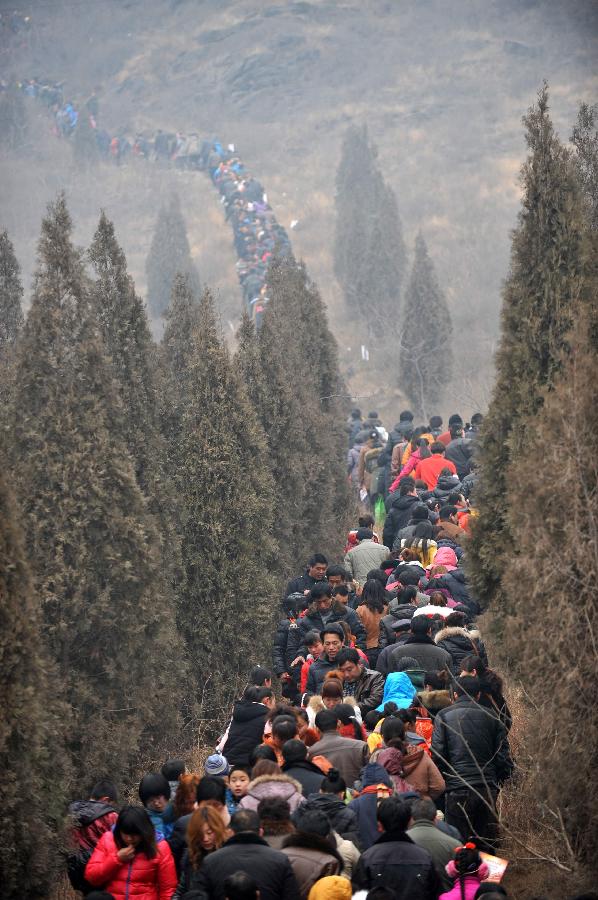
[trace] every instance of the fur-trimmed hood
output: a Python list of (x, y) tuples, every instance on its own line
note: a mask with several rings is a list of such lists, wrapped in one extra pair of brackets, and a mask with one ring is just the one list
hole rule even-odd
[(480, 632), (476, 629), (469, 631), (463, 627), (453, 626), (451, 627), (445, 627), (436, 634), (434, 639), (436, 643), (449, 638), (459, 636), (465, 637), (471, 640), (475, 640), (480, 638)]
[[(302, 794), (302, 785), (295, 779), (282, 773), (274, 773), (260, 776), (252, 780), (248, 786), (247, 795), (256, 796), (260, 800), (270, 796), (282, 796), (287, 792), (289, 797), (296, 792)], [(264, 787), (271, 784), (280, 786), (270, 792)], [(286, 791), (283, 786), (288, 786)]]

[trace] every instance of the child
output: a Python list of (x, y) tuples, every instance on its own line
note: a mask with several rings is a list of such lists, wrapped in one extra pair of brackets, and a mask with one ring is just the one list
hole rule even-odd
[(228, 777), (228, 784), (226, 794), (226, 804), (229, 812), (232, 816), (237, 810), (241, 800), (246, 794), (251, 779), (248, 770), (242, 767), (237, 766), (233, 766), (230, 771)]
[(162, 767), (161, 773), (169, 782), (171, 793), (171, 799), (174, 799), (181, 776), (186, 775), (186, 765), (184, 761), (180, 759), (168, 759)]
[(483, 862), (474, 843), (469, 842), (464, 845), (455, 849), (455, 859), (448, 862), (445, 868), (448, 875), (455, 880), (453, 888), (449, 891), (441, 894), (438, 900), (473, 900), (480, 883), (486, 879), (489, 871), (487, 864)]
[(150, 773), (142, 777), (139, 786), (139, 794), (141, 801), (147, 812), (155, 829), (157, 842), (170, 837), (174, 826), (174, 813), (173, 806), (169, 802), (171, 791), (168, 780), (160, 773)]

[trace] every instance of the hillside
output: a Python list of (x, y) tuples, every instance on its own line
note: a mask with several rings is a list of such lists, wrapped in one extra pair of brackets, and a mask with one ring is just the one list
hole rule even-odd
[[(40, 75), (64, 80), (76, 99), (99, 87), (102, 121), (107, 128), (154, 132), (155, 128), (192, 130), (234, 141), (251, 170), (262, 180), (281, 223), (300, 220), (293, 237), (295, 252), (304, 258), (328, 305), (353, 393), (395, 415), (392, 393), (371, 393), (379, 371), (375, 351), (368, 366), (356, 360), (361, 334), (346, 320), (331, 260), (334, 225), (334, 179), (343, 133), (349, 123), (367, 123), (387, 179), (397, 193), (408, 245), (422, 227), (452, 308), (461, 360), (448, 405), (469, 409), (485, 402), (498, 314), (500, 282), (507, 272), (509, 229), (513, 226), (519, 194), (517, 173), (525, 153), (519, 121), (545, 77), (551, 85), (554, 120), (563, 137), (569, 134), (579, 100), (596, 100), (597, 8), (590, 0), (506, 2), (423, 0), (271, 3), (247, 0), (231, 3), (154, 0), (92, 4), (47, 0), (31, 9), (33, 26), (25, 46), (3, 47), (2, 77)], [(192, 246), (202, 277), (216, 287), (226, 328), (231, 334), (239, 307), (230, 241), (213, 189), (205, 178), (136, 166), (87, 175), (74, 171), (69, 148), (51, 141), (47, 121), (36, 111), (32, 116), (33, 147), (27, 159), (2, 159), (3, 223), (11, 232), (28, 278), (41, 211), (59, 187), (66, 185), (82, 242), (89, 239), (101, 204), (115, 218), (138, 287), (144, 290), (144, 264), (159, 198), (174, 188), (181, 194)]]

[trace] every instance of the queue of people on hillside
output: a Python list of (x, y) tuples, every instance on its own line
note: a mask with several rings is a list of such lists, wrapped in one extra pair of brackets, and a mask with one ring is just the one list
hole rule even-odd
[(78, 104), (66, 95), (63, 82), (34, 78), (18, 84), (26, 96), (39, 100), (48, 110), (53, 119), (53, 132), (58, 138), (73, 138), (83, 119), (91, 131), (101, 158), (120, 165), (131, 159), (148, 160), (161, 165), (171, 165), (178, 169), (206, 171), (219, 192), (226, 218), (233, 230), (233, 244), (238, 260), (236, 267), (245, 306), (258, 326), (268, 301), (266, 276), (270, 258), (275, 251), (280, 256), (289, 255), (291, 248), (287, 232), (277, 221), (263, 186), (249, 173), (232, 144), (226, 145), (215, 139), (202, 140), (197, 132), (139, 132), (134, 135), (121, 132), (113, 134), (100, 126), (98, 88)]
[[(147, 773), (139, 783), (139, 803), (120, 808), (113, 784), (100, 780), (87, 799), (72, 805), (71, 881), (92, 900), (139, 896), (147, 900), (254, 900), (331, 900), (353, 897), (383, 900), (467, 900), (508, 896), (500, 884), (489, 880), (488, 856), (499, 849), (498, 796), (514, 769), (509, 744), (511, 717), (500, 675), (493, 670), (476, 619), (480, 608), (464, 573), (472, 499), (459, 488), (439, 497), (435, 492), (442, 473), (439, 451), (410, 460), (423, 445), (405, 433), (395, 454), (397, 427), (387, 436), (385, 451), (390, 457), (386, 520), (379, 535), (372, 514), (363, 514), (334, 561), (317, 551), (286, 585), (273, 646), (272, 667), (256, 666), (242, 695), (235, 702), (220, 740), (200, 771), (188, 771), (183, 760), (168, 760), (159, 772)], [(433, 442), (448, 448), (454, 440), (475, 442), (475, 435), (458, 437), (453, 418), (447, 435), (436, 421)]]

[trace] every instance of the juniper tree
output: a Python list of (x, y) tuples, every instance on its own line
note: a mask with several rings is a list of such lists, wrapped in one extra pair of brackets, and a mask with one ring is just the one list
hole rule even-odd
[(147, 305), (153, 317), (160, 318), (169, 307), (170, 297), (175, 275), (179, 273), (187, 276), (190, 288), (199, 297), (200, 285), (197, 269), (192, 261), (185, 223), (182, 213), (178, 196), (173, 194), (167, 204), (162, 206), (159, 212), (146, 265), (147, 287)]
[(453, 333), (451, 316), (424, 239), (420, 232), (416, 238), (414, 262), (405, 297), (401, 318), (402, 328), (399, 353), (399, 385), (417, 411), (426, 419), (437, 407), (444, 388), (452, 376), (452, 339)]
[(246, 676), (251, 659), (263, 657), (269, 648), (274, 614), (272, 568), (275, 558), (273, 489), (263, 437), (241, 380), (231, 362), (227, 348), (219, 335), (210, 292), (204, 290), (198, 311), (183, 279), (177, 281), (163, 341), (167, 368), (180, 401), (180, 415), (175, 422), (175, 439), (169, 442), (172, 471), (182, 509), (181, 522), (183, 577), (179, 592), (178, 625), (185, 638), (189, 663), (204, 701), (203, 717), (219, 715), (233, 698), (239, 676)]
[(567, 338), (576, 310), (581, 288), (582, 262), (582, 204), (574, 167), (569, 154), (554, 132), (548, 109), (548, 92), (545, 85), (535, 105), (524, 119), (529, 155), (522, 169), (523, 200), (518, 224), (512, 239), (510, 272), (503, 293), (500, 344), (496, 360), (497, 378), (478, 447), (481, 475), (475, 490), (479, 511), (468, 556), (471, 562), (470, 573), (480, 601), (486, 605), (501, 594), (500, 575), (513, 551), (512, 531), (504, 500), (508, 486), (507, 475), (510, 463), (516, 461), (523, 452), (527, 424), (541, 407), (546, 390), (550, 390), (559, 371), (562, 354), (567, 352)]
[(142, 746), (146, 754), (175, 728), (180, 654), (174, 630), (174, 610), (164, 589), (157, 528), (137, 483), (132, 461), (123, 438), (123, 411), (94, 313), (90, 284), (83, 267), (82, 254), (71, 243), (72, 224), (62, 196), (43, 221), (31, 308), (19, 346), (13, 413), (14, 420), (13, 469), (25, 524), (27, 548), (44, 613), (44, 635), (65, 699), (73, 711), (68, 743), (76, 774), (87, 779), (90, 772), (112, 771), (124, 783)]
[(68, 725), (68, 718), (53, 698), (52, 674), (41, 642), (39, 600), (34, 591), (25, 555), (18, 514), (4, 477), (0, 475), (0, 694), (0, 764), (3, 784), (0, 823), (2, 838), (0, 845), (0, 879), (3, 899), (14, 900), (47, 896), (54, 873), (53, 859), (56, 849), (56, 825), (62, 814), (66, 793), (65, 773), (67, 769), (62, 732)]
[(20, 276), (20, 267), (14, 253), (14, 249), (6, 230), (0, 233), (0, 360), (6, 351), (14, 347), (24, 321), (22, 306), (23, 289)]
[(342, 288), (351, 314), (359, 314), (366, 320), (370, 336), (379, 339), (393, 330), (398, 314), (398, 309), (406, 262), (406, 255), (396, 197), (383, 178), (376, 161), (376, 151), (369, 143), (366, 127), (348, 129), (343, 142), (342, 154), (336, 180), (336, 229), (334, 249), (335, 274)]
[(598, 105), (590, 106), (584, 103), (580, 107), (577, 121), (573, 129), (571, 140), (576, 149), (575, 160), (586, 200), (590, 225), (593, 231), (598, 231)]
[(168, 567), (178, 566), (178, 554), (172, 526), (173, 511), (175, 500), (165, 475), (165, 447), (160, 428), (159, 396), (161, 392), (157, 354), (157, 349), (152, 339), (143, 302), (136, 293), (134, 283), (127, 270), (126, 258), (116, 238), (113, 224), (102, 211), (89, 255), (96, 276), (91, 294), (104, 343), (112, 365), (112, 373), (118, 386), (120, 399), (124, 410), (122, 437), (133, 460), (138, 483), (159, 523)]

